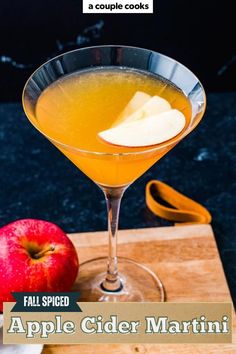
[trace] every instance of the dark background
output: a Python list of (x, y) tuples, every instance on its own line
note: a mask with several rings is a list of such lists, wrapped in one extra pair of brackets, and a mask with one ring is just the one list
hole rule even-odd
[(149, 48), (173, 57), (192, 69), (208, 90), (215, 91), (235, 90), (236, 86), (236, 67), (235, 24), (235, 13), (232, 2), (226, 1), (199, 0), (195, 1), (177, 0), (154, 0), (155, 13), (147, 15), (83, 15), (81, 11), (81, 0), (42, 0), (38, 1), (26, 0), (0, 0), (0, 101), (7, 101), (20, 100), (23, 84), (35, 68), (48, 59), (62, 52), (79, 47), (100, 44), (124, 44)]
[(160, 179), (207, 207), (213, 216), (212, 225), (232, 295), (236, 303), (236, 216), (235, 212), (236, 178), (235, 164), (236, 150), (235, 122), (236, 118), (236, 60), (235, 19), (234, 2), (203, 0), (188, 1), (184, 0), (154, 0), (156, 12), (152, 15), (83, 15), (81, 11), (81, 0), (52, 0), (48, 1), (18, 0), (1, 0), (0, 5), (0, 180), (0, 226), (20, 218), (36, 218), (49, 220), (58, 224), (67, 232), (76, 232), (100, 230), (106, 230), (105, 202), (100, 190), (51, 144), (33, 128), (24, 115), (20, 101), (23, 87), (26, 80), (37, 67), (48, 59), (63, 52), (80, 47), (101, 44), (124, 44), (149, 48), (173, 57), (189, 67), (200, 79), (207, 90), (207, 111), (199, 127), (137, 181), (128, 189), (122, 202), (120, 228), (148, 227), (170, 225), (167, 221), (162, 220), (153, 215), (145, 206), (145, 185), (151, 179)]

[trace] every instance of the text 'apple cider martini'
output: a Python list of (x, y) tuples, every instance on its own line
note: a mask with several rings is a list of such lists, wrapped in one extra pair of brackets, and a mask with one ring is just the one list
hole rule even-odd
[[(104, 259), (97, 259), (86, 262), (82, 265), (78, 284), (82, 301), (145, 301), (149, 300), (164, 301), (164, 291), (160, 280), (150, 269), (131, 260), (120, 259), (119, 268), (116, 249), (118, 220), (120, 203), (123, 193), (127, 187), (173, 147), (179, 140), (196, 126), (203, 114), (205, 106), (205, 96), (201, 84), (189, 70), (173, 60), (160, 54), (137, 48), (105, 46), (87, 48), (67, 53), (49, 61), (34, 73), (26, 85), (23, 97), (24, 108), (31, 122), (73, 162), (76, 166), (101, 187), (104, 192), (107, 203), (109, 238), (109, 253), (106, 272)], [(88, 61), (87, 67), (83, 59), (84, 54)], [(134, 53), (136, 57), (133, 63), (130, 59)], [(149, 56), (156, 59), (153, 66)], [(148, 53), (150, 60), (145, 60)], [(183, 87), (177, 84), (183, 82)], [(185, 93), (184, 88), (190, 91)]]

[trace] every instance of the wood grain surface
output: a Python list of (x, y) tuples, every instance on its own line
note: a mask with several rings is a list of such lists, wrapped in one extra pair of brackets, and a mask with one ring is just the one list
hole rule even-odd
[[(167, 301), (176, 302), (212, 302), (231, 301), (230, 295), (216, 245), (212, 228), (208, 225), (190, 225), (186, 226), (154, 228), (131, 230), (124, 230), (119, 232), (119, 255), (131, 258), (146, 265), (158, 274), (164, 285), (167, 295)], [(44, 347), (43, 354), (107, 354), (129, 354), (133, 353), (168, 354), (205, 354), (236, 353), (236, 337), (234, 332), (233, 339), (233, 344), (192, 344), (161, 344), (135, 344), (129, 345), (125, 344), (77, 345), (50, 345)], [(107, 256), (107, 236), (105, 232), (97, 232), (95, 233), (85, 233), (69, 235), (79, 254), (80, 262), (99, 256)]]

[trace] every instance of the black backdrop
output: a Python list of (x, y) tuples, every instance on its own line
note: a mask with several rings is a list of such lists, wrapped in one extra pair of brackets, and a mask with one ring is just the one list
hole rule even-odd
[(22, 88), (27, 78), (36, 67), (51, 57), (62, 52), (84, 46), (99, 44), (124, 44), (144, 47), (159, 51), (180, 61), (194, 71), (202, 81), (208, 91), (227, 91), (236, 89), (236, 50), (234, 9), (226, 0), (218, 4), (217, 1), (207, 0), (188, 1), (184, 0), (154, 0), (155, 13), (147, 15), (85, 15), (81, 13), (81, 0), (42, 0), (38, 1), (26, 0), (0, 0), (0, 101), (11, 101), (20, 100)]

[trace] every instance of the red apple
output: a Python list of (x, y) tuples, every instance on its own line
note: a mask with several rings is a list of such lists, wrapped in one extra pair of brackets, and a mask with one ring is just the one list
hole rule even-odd
[(76, 251), (72, 243), (65, 233), (55, 224), (45, 221), (33, 219), (23, 219), (11, 223), (1, 228), (0, 229), (0, 311), (3, 311), (3, 302), (14, 301), (11, 292), (47, 292), (51, 291), (56, 292), (70, 291), (78, 272), (78, 267), (79, 263)]

